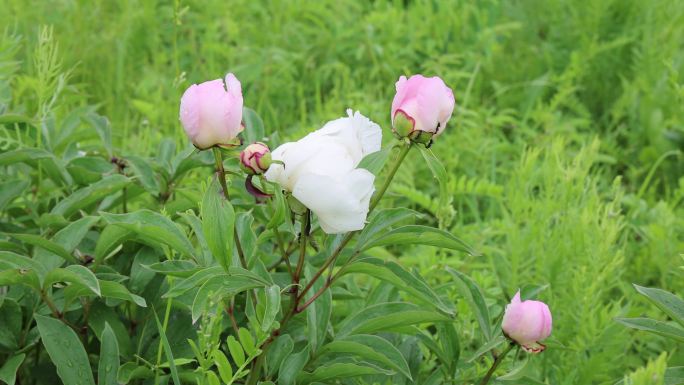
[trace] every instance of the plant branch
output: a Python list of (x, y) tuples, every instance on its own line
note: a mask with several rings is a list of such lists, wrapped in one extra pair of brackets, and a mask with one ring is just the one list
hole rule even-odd
[(505, 357), (512, 349), (516, 345), (512, 341), (507, 348), (497, 357), (488, 371), (478, 385), (486, 385), (489, 381), (497, 368), (502, 361)]

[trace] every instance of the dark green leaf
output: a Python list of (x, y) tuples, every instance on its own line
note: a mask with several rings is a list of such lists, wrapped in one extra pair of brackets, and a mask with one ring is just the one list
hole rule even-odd
[(4, 209), (6, 205), (16, 198), (22, 194), (25, 189), (29, 186), (29, 180), (11, 180), (0, 184), (0, 211)]
[(41, 236), (32, 234), (9, 234), (10, 236), (23, 242), (46, 250), (73, 264), (78, 264), (81, 262), (69, 252), (60, 245)]
[(188, 256), (192, 256), (194, 252), (192, 245), (181, 229), (168, 218), (158, 213), (145, 209), (127, 214), (121, 214), (101, 213), (104, 219), (109, 223), (133, 232), (137, 234), (140, 240), (145, 241), (149, 241), (152, 245), (161, 244), (168, 245), (171, 249), (176, 250)]
[(127, 165), (130, 166), (133, 172), (145, 190), (154, 195), (158, 195), (160, 191), (159, 181), (158, 181), (152, 168), (149, 164), (149, 161), (137, 156), (131, 155), (125, 158)]
[(395, 372), (383, 370), (369, 363), (361, 362), (333, 362), (316, 368), (313, 373), (303, 373), (299, 378), (299, 380), (305, 383), (314, 382), (327, 382), (336, 379), (355, 377), (359, 376), (380, 374), (389, 375), (393, 375)]
[(235, 220), (235, 213), (232, 206), (228, 200), (224, 198), (220, 189), (218, 182), (214, 180), (207, 189), (202, 202), (201, 212), (203, 232), (209, 248), (213, 256), (226, 271), (231, 266), (233, 243)]
[(469, 277), (457, 271), (450, 268), (446, 268), (452, 275), (455, 278), (454, 283), (458, 289), (460, 294), (465, 298), (474, 314), (482, 331), (483, 335), (486, 340), (491, 340), (492, 336), (492, 330), (491, 330), (489, 310), (486, 304), (483, 293), (477, 284)]
[(14, 385), (16, 380), (16, 372), (19, 367), (23, 362), (26, 355), (22, 353), (23, 354), (14, 355), (8, 358), (5, 362), (0, 369), (0, 381), (2, 381), (8, 385)]
[(105, 260), (109, 255), (112, 252), (122, 243), (126, 240), (134, 237), (134, 232), (125, 228), (114, 225), (107, 225), (100, 235), (96, 244), (95, 251), (95, 262), (99, 264)]
[(278, 285), (272, 285), (264, 288), (265, 300), (265, 308), (264, 315), (261, 326), (263, 332), (269, 331), (274, 322), (276, 317), (280, 310), (281, 301), (281, 297), (280, 288)]
[[(86, 216), (71, 223), (56, 233), (52, 239), (53, 242), (59, 245), (71, 255), (87, 234), (91, 227), (99, 221), (99, 217), (91, 216)], [(45, 266), (49, 270), (61, 266), (64, 262), (63, 258), (56, 254), (45, 249), (39, 249), (34, 253), (34, 258)]]
[(193, 262), (185, 260), (167, 260), (165, 261), (159, 262), (148, 265), (143, 265), (142, 267), (154, 272), (174, 277), (188, 278), (199, 271), (204, 269)]
[(50, 287), (57, 282), (66, 282), (77, 285), (80, 285), (87, 289), (93, 294), (97, 296), (101, 295), (100, 285), (94, 273), (87, 268), (81, 265), (71, 265), (64, 268), (57, 268), (52, 270), (46, 275), (43, 286), (46, 289)]
[(479, 348), (466, 362), (472, 362), (484, 354), (497, 347), (506, 341), (507, 339), (500, 335), (494, 337)]
[(247, 107), (243, 107), (243, 120), (245, 127), (245, 131), (241, 134), (244, 136), (246, 144), (251, 144), (255, 142), (261, 141), (265, 135), (264, 125), (262, 120), (258, 114), (252, 109)]
[(343, 321), (340, 325), (340, 329), (337, 335), (341, 337), (353, 334), (368, 334), (381, 331), (401, 331), (412, 325), (424, 323), (443, 322), (451, 321), (451, 319), (439, 313), (423, 310), (414, 304), (399, 302), (392, 302), (388, 303), (381, 303), (369, 306), (360, 310)]
[(118, 192), (131, 183), (131, 179), (119, 174), (112, 174), (93, 184), (78, 190), (61, 201), (52, 209), (51, 213), (68, 217), (75, 213), (79, 210), (87, 207), (113, 194)]
[(103, 297), (108, 298), (113, 298), (133, 302), (139, 306), (146, 307), (146, 303), (145, 299), (141, 297), (134, 294), (130, 293), (126, 287), (121, 284), (117, 282), (111, 281), (100, 281), (101, 293)]
[(119, 369), (119, 352), (117, 340), (113, 330), (106, 322), (104, 328), (101, 338), (100, 356), (98, 366), (98, 385), (117, 385), (117, 376)]
[(64, 384), (89, 384), (94, 385), (94, 381), (87, 354), (75, 332), (61, 321), (52, 318), (34, 314), (43, 344), (57, 369), (57, 373)]
[(175, 385), (182, 385), (182, 384), (178, 376), (178, 372), (175, 363), (172, 351), (164, 329), (161, 324), (157, 315), (155, 311), (153, 310), (154, 315), (159, 334), (169, 366), (173, 380)]
[(413, 210), (405, 208), (389, 208), (376, 211), (357, 239), (357, 248), (361, 248), (366, 242), (375, 236), (378, 232), (389, 230), (391, 226), (406, 219), (419, 217), (421, 214)]
[(397, 348), (385, 339), (374, 335), (353, 335), (334, 340), (321, 348), (319, 355), (330, 354), (334, 356), (341, 354), (350, 354), (375, 363), (402, 374), (410, 380), (412, 380), (409, 367), (406, 361)]
[(406, 291), (424, 302), (449, 315), (455, 315), (455, 310), (451, 307), (446, 305), (425, 281), (419, 275), (410, 273), (394, 262), (390, 261), (385, 261), (375, 258), (365, 258), (354, 262), (343, 269), (341, 274), (356, 273), (368, 274), (372, 277), (383, 280), (390, 283), (400, 290)]
[(647, 331), (673, 339), (680, 342), (684, 342), (684, 329), (678, 327), (664, 322), (646, 318), (618, 318), (615, 320), (631, 328)]
[(364, 157), (361, 161), (357, 167), (365, 169), (377, 176), (381, 172), (389, 157), (391, 153), (392, 147), (387, 147), (380, 150), (369, 154)]
[(267, 371), (269, 376), (274, 376), (280, 367), (283, 361), (292, 351), (294, 347), (294, 343), (289, 333), (284, 335), (278, 336), (267, 351), (266, 356), (266, 365), (268, 366)]
[(309, 359), (310, 349), (307, 344), (300, 352), (287, 356), (282, 362), (280, 366), (278, 378), (278, 385), (294, 385), (298, 374), (305, 366)]
[(22, 325), (22, 309), (13, 299), (5, 298), (0, 307), (0, 334), (0, 347), (3, 347), (8, 350), (15, 351), (19, 349), (20, 345), (20, 340)]
[(675, 321), (684, 327), (684, 300), (669, 292), (655, 288), (648, 288), (636, 285), (633, 285), (639, 293), (643, 295)]
[(124, 364), (120, 367), (117, 375), (117, 379), (118, 383), (123, 384), (127, 384), (133, 380), (142, 379), (148, 379), (154, 377), (154, 372), (146, 366), (140, 366), (133, 362), (129, 362)]
[(381, 235), (365, 244), (361, 250), (366, 250), (375, 247), (393, 245), (391, 246), (409, 245), (413, 244), (426, 245), (460, 251), (468, 253), (472, 255), (478, 255), (473, 249), (462, 240), (450, 233), (445, 231), (430, 227), (418, 225), (406, 225), (398, 228)]

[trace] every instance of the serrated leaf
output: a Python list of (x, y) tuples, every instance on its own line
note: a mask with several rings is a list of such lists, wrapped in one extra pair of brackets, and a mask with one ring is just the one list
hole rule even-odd
[(76, 333), (69, 327), (62, 322), (53, 318), (34, 314), (35, 319), (40, 333), (41, 339), (54, 365), (56, 366), (58, 375), (64, 384), (95, 384), (87, 354)]

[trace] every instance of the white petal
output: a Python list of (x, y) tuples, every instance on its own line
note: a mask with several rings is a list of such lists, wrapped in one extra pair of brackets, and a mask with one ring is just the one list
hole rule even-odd
[(368, 212), (370, 199), (374, 190), (374, 175), (363, 169), (355, 169), (345, 175), (336, 177), (311, 173), (302, 174), (294, 187), (293, 195), (316, 215), (323, 231), (329, 234), (343, 233), (363, 229)]

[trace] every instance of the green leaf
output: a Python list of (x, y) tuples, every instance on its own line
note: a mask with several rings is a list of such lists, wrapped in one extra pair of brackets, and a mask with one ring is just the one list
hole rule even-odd
[(245, 362), (245, 355), (241, 344), (237, 341), (233, 335), (229, 335), (227, 338), (227, 343), (231, 356), (238, 367), (242, 366)]
[(80, 264), (80, 261), (69, 252), (60, 245), (56, 243), (41, 236), (33, 234), (7, 234), (10, 236), (23, 242), (24, 243), (38, 247), (46, 250), (73, 264)]
[(121, 284), (117, 282), (111, 281), (100, 281), (100, 285), (101, 291), (102, 296), (106, 298), (113, 298), (133, 302), (139, 306), (146, 307), (146, 303), (145, 299), (141, 297), (131, 293), (126, 287)]
[(142, 293), (150, 282), (155, 276), (154, 272), (144, 267), (146, 265), (152, 264), (158, 261), (159, 257), (154, 249), (147, 247), (141, 247), (135, 255), (131, 268), (130, 279), (128, 286), (133, 293)]
[(24, 360), (26, 355), (22, 353), (21, 354), (10, 356), (6, 361), (0, 369), (0, 381), (2, 381), (8, 385), (14, 385), (16, 380), (16, 374), (17, 370)]
[(378, 233), (384, 230), (388, 230), (393, 225), (404, 220), (411, 218), (417, 218), (421, 216), (421, 214), (413, 210), (405, 208), (389, 208), (387, 209), (377, 210), (357, 238), (357, 248), (361, 248), (368, 240), (372, 238)]
[(29, 180), (11, 180), (0, 184), (0, 212), (4, 209), (6, 205), (16, 198), (22, 194), (25, 189), (29, 186)]
[(485, 339), (489, 341), (492, 337), (492, 332), (490, 322), (490, 317), (489, 310), (486, 304), (483, 293), (477, 284), (469, 277), (457, 271), (447, 267), (447, 271), (449, 271), (455, 279), (453, 282), (456, 286), (460, 294), (465, 298), (474, 314)]
[[(53, 242), (59, 245), (71, 255), (85, 237), (92, 226), (96, 224), (100, 218), (93, 216), (86, 216), (69, 224), (56, 233), (52, 239)], [(35, 259), (43, 264), (49, 270), (62, 266), (64, 262), (63, 258), (52, 252), (43, 248), (37, 250), (34, 255)]]
[(275, 208), (274, 209), (270, 219), (266, 227), (270, 229), (276, 228), (285, 221), (288, 210), (286, 201), (281, 188), (274, 188), (273, 198), (270, 200)]
[(218, 369), (222, 381), (227, 384), (231, 383), (233, 375), (233, 371), (231, 366), (227, 358), (223, 352), (219, 350), (214, 350), (214, 362)]
[(294, 385), (298, 374), (305, 366), (309, 359), (310, 349), (307, 344), (300, 352), (287, 356), (280, 365), (280, 366), (277, 384), (281, 385)]
[(137, 156), (131, 155), (126, 157), (125, 156), (125, 161), (131, 168), (133, 172), (145, 190), (154, 195), (158, 195), (160, 191), (159, 181), (158, 181), (152, 168), (149, 164), (149, 161)]
[(113, 330), (106, 322), (104, 328), (101, 338), (101, 344), (99, 361), (98, 366), (98, 385), (117, 385), (117, 377), (120, 365), (119, 356), (119, 350), (117, 340)]
[(213, 180), (205, 193), (202, 203), (201, 211), (202, 225), (203, 230), (209, 249), (214, 257), (227, 272), (231, 265), (232, 255), (235, 220), (235, 213), (232, 206), (228, 200), (223, 197), (217, 180)]
[(646, 318), (617, 318), (616, 321), (621, 323), (624, 325), (635, 329), (647, 331), (673, 339), (680, 342), (684, 342), (684, 329), (678, 327), (664, 322)]
[(242, 134), (244, 136), (246, 144), (251, 144), (258, 141), (261, 141), (265, 135), (264, 125), (262, 120), (258, 114), (252, 109), (247, 107), (243, 107), (243, 115), (242, 115), (245, 128)]
[(20, 284), (30, 287), (38, 291), (41, 289), (39, 278), (34, 270), (29, 270), (18, 268), (14, 269), (8, 269), (0, 271), (0, 286), (8, 286)]
[(3, 268), (16, 268), (30, 270), (36, 272), (41, 278), (47, 274), (47, 269), (39, 262), (34, 259), (21, 255), (8, 251), (0, 251), (0, 271)]
[(288, 334), (278, 336), (267, 351), (266, 354), (266, 364), (268, 368), (267, 370), (269, 377), (274, 376), (280, 367), (283, 361), (292, 351), (294, 347), (294, 343), (291, 336)]
[(178, 372), (175, 363), (172, 351), (164, 329), (162, 326), (156, 313), (157, 312), (153, 310), (154, 315), (159, 334), (169, 366), (171, 373), (171, 375), (175, 385), (182, 385), (182, 384), (178, 376)]
[(385, 148), (367, 155), (363, 158), (357, 167), (365, 169), (377, 176), (382, 170), (387, 161), (392, 150), (392, 145)]
[(58, 375), (64, 384), (95, 384), (87, 354), (75, 332), (61, 321), (48, 317), (35, 314), (34, 315), (42, 341), (52, 361), (56, 367)]
[(241, 327), (238, 331), (239, 338), (242, 346), (249, 357), (253, 356), (257, 353), (257, 348), (253, 338), (249, 330)]
[(265, 307), (264, 316), (261, 325), (263, 333), (269, 331), (274, 322), (276, 317), (280, 310), (281, 302), (281, 298), (280, 287), (277, 285), (272, 285), (264, 288), (265, 298)]
[(174, 277), (187, 278), (204, 269), (192, 261), (184, 260), (168, 260), (164, 261), (142, 266), (150, 271)]
[(388, 375), (393, 375), (395, 372), (383, 370), (369, 363), (361, 362), (332, 362), (332, 363), (317, 367), (313, 373), (304, 373), (297, 379), (304, 383), (319, 382), (327, 382), (336, 379), (355, 377), (359, 376), (381, 374)]
[[(332, 294), (330, 290), (325, 290), (313, 303), (306, 308), (308, 340), (308, 343), (312, 354), (316, 354), (318, 348), (322, 345), (328, 330), (328, 326), (332, 313)], [(315, 294), (319, 290), (323, 289), (324, 285), (323, 280), (317, 280), (305, 297), (306, 301), (310, 300)], [(308, 265), (305, 271), (307, 279), (309, 282), (315, 273), (313, 268)]]
[(664, 385), (680, 385), (684, 384), (684, 366), (680, 367), (673, 367), (667, 368), (664, 377)]
[(96, 131), (101, 140), (104, 147), (107, 151), (109, 156), (111, 157), (113, 153), (112, 150), (111, 127), (109, 120), (105, 117), (94, 112), (90, 112), (84, 116), (85, 120), (89, 122)]
[(339, 338), (341, 337), (353, 334), (368, 334), (381, 331), (400, 331), (405, 330), (407, 326), (424, 323), (443, 322), (451, 321), (451, 318), (445, 316), (439, 313), (423, 310), (416, 305), (402, 302), (390, 302), (375, 304), (364, 308), (344, 320), (340, 325), (340, 329), (337, 334)]
[(158, 213), (145, 209), (126, 214), (114, 214), (101, 212), (101, 214), (107, 222), (133, 232), (137, 234), (141, 241), (148, 241), (153, 245), (163, 244), (188, 256), (192, 256), (194, 252), (192, 245), (181, 229), (168, 218)]
[(93, 184), (78, 190), (59, 202), (51, 211), (52, 214), (61, 215), (65, 217), (69, 217), (78, 211), (91, 205), (115, 193), (119, 192), (132, 181), (128, 178), (119, 174), (112, 174)]
[(684, 326), (684, 300), (669, 292), (655, 288), (650, 288), (634, 285), (635, 289), (641, 294), (645, 296), (648, 300), (654, 304), (680, 325)]
[(101, 233), (96, 244), (94, 261), (99, 264), (105, 260), (109, 255), (112, 252), (122, 243), (126, 240), (134, 237), (134, 232), (125, 228), (114, 225), (107, 225)]
[(425, 245), (465, 252), (474, 255), (479, 255), (473, 249), (462, 240), (448, 232), (434, 228), (420, 225), (407, 225), (395, 229), (379, 236), (363, 246), (361, 251), (376, 247), (392, 245), (394, 246), (420, 244)]
[(214, 276), (205, 281), (197, 292), (194, 299), (191, 312), (193, 323), (197, 321), (201, 316), (203, 312), (208, 306), (209, 302), (213, 300), (215, 305), (222, 298), (226, 296), (233, 296), (241, 292), (252, 289), (262, 287), (262, 283), (243, 276), (232, 276), (222, 273), (220, 275)]
[(205, 372), (209, 385), (221, 385), (221, 383), (218, 377), (214, 372), (210, 371), (206, 372)]
[(166, 293), (161, 297), (166, 298), (173, 298), (181, 295), (191, 289), (202, 285), (210, 279), (219, 276), (227, 277), (222, 267), (218, 266), (205, 268), (196, 272), (189, 277), (174, 283)]
[(334, 355), (343, 354), (349, 354), (354, 355), (400, 373), (410, 380), (412, 380), (408, 364), (398, 349), (385, 339), (377, 336), (364, 334), (349, 336), (334, 340), (321, 348), (319, 355), (330, 354)]
[(13, 299), (5, 298), (0, 307), (0, 334), (0, 347), (3, 347), (10, 351), (17, 351), (20, 347), (20, 339), (22, 327), (22, 309)]
[(448, 184), (449, 178), (445, 168), (438, 158), (434, 155), (430, 149), (420, 146), (418, 146), (423, 157), (434, 178), (437, 179), (439, 187), (439, 202), (436, 214), (440, 222), (440, 228), (444, 224), (448, 224), (448, 223), (453, 215), (451, 211), (452, 210), (451, 203), (452, 198), (449, 192)]
[(140, 379), (149, 379), (154, 377), (154, 372), (146, 366), (140, 366), (133, 362), (129, 362), (124, 364), (120, 367), (117, 375), (117, 379), (118, 383), (123, 384), (127, 384), (132, 381)]
[(375, 258), (365, 258), (354, 262), (343, 269), (340, 275), (351, 273), (361, 273), (388, 282), (393, 285), (398, 289), (409, 293), (428, 304), (451, 316), (455, 315), (455, 310), (451, 307), (445, 304), (441, 299), (423, 279), (416, 273), (410, 273), (393, 261), (385, 261)]
[(503, 343), (506, 342), (506, 338), (500, 335), (494, 337), (479, 348), (467, 361), (469, 363), (474, 361), (481, 356), (486, 353), (497, 347)]
[(460, 342), (454, 323), (441, 323), (436, 325), (437, 330), (438, 340), (441, 342), (442, 348), (448, 358), (443, 364), (448, 366), (450, 373), (454, 373), (460, 357)]
[(73, 182), (71, 177), (65, 168), (62, 161), (49, 152), (42, 149), (34, 148), (21, 148), (14, 150), (8, 151), (0, 154), (0, 166), (4, 166), (19, 163), (25, 163), (35, 168), (40, 165), (48, 176), (56, 182), (69, 185)]
[(101, 294), (100, 286), (96, 276), (91, 270), (81, 265), (71, 265), (64, 268), (59, 268), (51, 270), (46, 276), (43, 285), (44, 289), (49, 289), (55, 282), (66, 282), (77, 285), (80, 285), (87, 289), (93, 294), (99, 297)]

